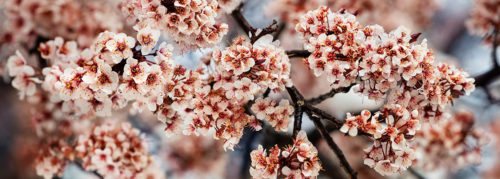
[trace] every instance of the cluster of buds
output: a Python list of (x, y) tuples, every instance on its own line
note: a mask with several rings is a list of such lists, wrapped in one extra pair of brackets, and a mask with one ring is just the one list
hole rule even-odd
[(137, 175), (150, 165), (151, 161), (150, 157), (148, 155), (148, 150), (147, 146), (143, 141), (145, 136), (140, 136), (140, 133), (138, 129), (134, 129), (129, 123), (117, 123), (107, 122), (92, 129), (90, 134), (79, 136), (75, 149), (76, 155), (83, 160), (82, 166), (85, 170), (92, 171), (96, 171), (103, 176), (107, 178), (131, 178)]
[(494, 33), (498, 33), (498, 28), (500, 25), (500, 3), (495, 0), (474, 0), (474, 6), (471, 11), (469, 19), (466, 22), (466, 26), (469, 31), (474, 34), (479, 35), (486, 38), (486, 42), (492, 43), (495, 37), (500, 38)]
[(279, 47), (278, 41), (274, 42), (272, 35), (265, 35), (252, 44), (242, 37), (237, 38), (231, 46), (222, 51), (214, 51), (213, 56), (214, 60), (218, 67), (218, 73), (214, 87), (216, 89), (222, 88), (226, 91), (234, 91), (226, 94), (227, 98), (235, 98), (242, 101), (252, 100), (254, 95), (264, 92), (268, 88), (274, 91), (283, 91), (285, 87), (289, 87), (293, 84), (290, 79), (290, 63), (288, 57), (283, 49)]
[(139, 32), (139, 39), (144, 38), (143, 43), (151, 44), (150, 46), (154, 47), (155, 41), (158, 37), (158, 33), (162, 31), (167, 33), (169, 38), (185, 46), (198, 48), (201, 47), (213, 46), (217, 44), (227, 32), (228, 28), (227, 24), (216, 24), (215, 19), (217, 12), (218, 4), (216, 0), (151, 0), (147, 1), (139, 0), (123, 0), (121, 4), (123, 12), (128, 15), (130, 20), (139, 21), (133, 28)]
[(305, 131), (300, 131), (294, 141), (293, 145), (287, 147), (281, 150), (277, 145), (269, 150), (269, 156), (260, 144), (257, 150), (251, 152), (252, 165), (250, 169), (250, 173), (253, 178), (277, 178), (280, 176), (284, 176), (287, 178), (316, 178), (321, 168), (318, 157), (318, 150), (308, 141)]
[(484, 131), (478, 128), (473, 127), (475, 119), (472, 113), (468, 111), (458, 111), (452, 116), (443, 117), (437, 124), (424, 123), (421, 130), (417, 134), (415, 140), (415, 146), (418, 156), (416, 165), (426, 170), (436, 170), (434, 169), (445, 167), (452, 170), (457, 170), (472, 164), (480, 164), (482, 155), (480, 148), (489, 142), (489, 138), (486, 136)]
[(294, 118), (290, 119), (290, 115), (294, 114), (294, 108), (290, 105), (288, 100), (281, 100), (277, 107), (276, 102), (269, 98), (257, 98), (251, 108), (251, 109), (259, 120), (265, 120), (270, 122), (271, 126), (275, 128), (276, 131), (282, 131), (286, 132), (290, 123)]
[[(296, 26), (296, 30), (301, 33), (306, 42), (305, 47), (311, 54), (305, 61), (314, 72), (316, 76), (326, 75), (334, 88), (349, 86), (355, 84), (359, 84), (356, 91), (372, 99), (381, 101), (387, 98), (387, 102), (381, 110), (376, 112), (373, 116), (367, 111), (363, 111), (361, 115), (353, 117), (349, 115), (341, 131), (353, 136), (358, 134), (358, 130), (374, 139), (374, 145), (368, 149), (366, 164), (374, 168), (382, 174), (387, 175), (408, 168), (411, 164), (413, 149), (409, 148), (407, 139), (413, 138), (423, 120), (438, 119), (443, 116), (446, 105), (451, 103), (453, 99), (465, 94), (469, 94), (474, 88), (474, 80), (461, 70), (445, 64), (435, 65), (432, 51), (428, 49), (425, 41), (420, 44), (413, 45), (419, 35), (411, 35), (408, 29), (400, 27), (389, 33), (385, 33), (382, 27), (375, 25), (364, 27), (357, 22), (354, 15), (344, 12), (334, 13), (324, 6), (316, 10), (308, 12)], [(405, 157), (403, 164), (398, 163), (398, 152)]]
[(13, 43), (32, 43), (37, 36), (42, 36), (48, 38), (53, 38), (60, 35), (66, 39), (76, 40), (81, 46), (87, 46), (91, 44), (96, 35), (104, 30), (117, 31), (122, 29), (121, 16), (114, 9), (113, 3), (106, 0), (91, 0), (87, 1), (73, 0), (46, 0), (42, 1), (36, 0), (2, 0), (0, 5), (6, 14), (5, 27), (3, 32), (0, 32), (0, 42), (12, 44)]

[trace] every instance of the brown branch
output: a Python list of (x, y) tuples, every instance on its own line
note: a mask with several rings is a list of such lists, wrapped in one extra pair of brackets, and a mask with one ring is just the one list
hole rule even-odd
[(493, 32), (493, 39), (494, 37), (492, 46), (493, 50), (492, 48), (492, 52), (491, 54), (493, 63), (495, 68), (498, 68), (499, 66), (498, 60), (497, 57), (497, 52), (498, 42), (498, 38), (497, 40), (499, 31), (496, 27)]
[(313, 105), (318, 104), (326, 100), (327, 99), (334, 97), (337, 93), (345, 93), (349, 92), (349, 91), (354, 84), (351, 85), (346, 87), (336, 88), (337, 89), (332, 89), (327, 93), (321, 95), (310, 99), (308, 100), (306, 100), (306, 102)]
[(310, 56), (308, 55), (312, 55), (311, 54), (309, 51), (305, 50), (287, 50), (286, 53), (289, 57), (290, 58), (306, 58)]
[[(295, 115), (293, 135), (295, 137), (301, 128), (302, 118), (303, 112), (310, 113), (311, 118), (316, 125), (321, 134), (328, 144), (337, 155), (340, 160), (343, 167), (350, 176), (352, 178), (357, 178), (357, 172), (352, 169), (348, 163), (343, 153), (340, 149), (335, 143), (324, 127), (319, 118), (312, 116), (313, 112), (314, 113), (323, 117), (323, 118), (330, 119), (334, 122), (338, 129), (345, 121), (339, 121), (334, 118), (327, 113), (319, 109), (312, 106), (312, 104), (307, 104), (302, 94), (293, 86), (286, 88), (294, 105), (294, 117)], [(277, 33), (273, 36), (276, 40), (282, 31), (278, 29), (276, 20), (272, 22), (274, 23), (264, 29), (257, 35), (258, 30), (251, 25), (246, 18), (242, 14), (241, 10), (244, 5), (243, 2), (240, 6), (231, 13), (232, 17), (236, 20), (238, 24), (244, 31), (249, 33), (251, 43), (253, 43), (263, 36), (272, 33)], [(311, 53), (307, 51), (303, 50), (292, 50), (286, 52), (290, 58), (297, 57), (308, 57)], [(284, 25), (280, 27), (284, 29)], [(321, 97), (326, 99), (328, 97)]]
[(349, 176), (352, 179), (356, 179), (357, 177), (357, 172), (351, 167), (342, 151), (329, 134), (325, 127), (321, 122), (321, 119), (316, 117), (311, 114), (313, 113), (309, 113), (309, 117), (314, 123), (317, 129), (326, 141), (330, 148), (334, 151), (338, 158), (343, 168)]
[(274, 33), (273, 38), (277, 40), (278, 38), (279, 40), (280, 35), (283, 33), (286, 28), (287, 24), (283, 22), (281, 22), (278, 26), (278, 28), (276, 32)]
[(498, 39), (497, 40), (499, 31), (496, 27), (493, 32), (493, 40), (491, 56), (494, 65), (492, 69), (478, 76), (474, 77), (476, 86), (481, 87), (485, 87), (500, 76), (500, 66), (498, 62), (497, 52), (498, 44), (499, 44)]
[(500, 67), (497, 66), (492, 69), (478, 76), (474, 77), (475, 81), (475, 85), (479, 87), (485, 87), (493, 81), (499, 77), (500, 77)]
[[(249, 33), (251, 33), (246, 35), (250, 35), (250, 40), (252, 44), (258, 40), (260, 38), (268, 34), (273, 34), (271, 33), (279, 32), (279, 26), (276, 20), (273, 20), (273, 23), (268, 26), (260, 31), (256, 28), (253, 27), (243, 15), (242, 12), (242, 8), (244, 5), (244, 3), (241, 3), (239, 7), (234, 10), (231, 14), (238, 24), (245, 32)], [(277, 34), (272, 37), (276, 40), (277, 36), (280, 34), (276, 33)]]
[(301, 130), (302, 118), (303, 112), (303, 108), (304, 102), (305, 104), (304, 98), (300, 92), (294, 87), (296, 86), (291, 86), (293, 87), (288, 87), (286, 88), (288, 93), (290, 96), (294, 104), (294, 120), (293, 137), (295, 138), (300, 130)]
[(324, 111), (311, 105), (307, 103), (306, 104), (304, 107), (306, 109), (305, 112), (307, 113), (311, 113), (316, 115), (323, 119), (329, 120), (329, 121), (333, 122), (333, 123), (337, 129), (341, 129), (340, 128), (345, 122), (344, 120), (338, 119)]

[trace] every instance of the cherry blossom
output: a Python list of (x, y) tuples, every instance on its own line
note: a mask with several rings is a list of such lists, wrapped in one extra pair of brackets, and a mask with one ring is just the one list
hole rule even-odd
[[(484, 131), (473, 125), (475, 121), (474, 115), (470, 111), (462, 110), (441, 119), (435, 124), (426, 123), (422, 125), (422, 129), (416, 133), (417, 137), (415, 142), (416, 150), (419, 154), (420, 157), (417, 158), (417, 166), (418, 166), (426, 170), (434, 170), (438, 168), (446, 167), (451, 170), (457, 170), (472, 164), (479, 164), (482, 153), (480, 147), (488, 143), (490, 140)], [(435, 160), (433, 159), (439, 156), (440, 160)]]
[(95, 170), (102, 175), (107, 178), (124, 177), (129, 178), (142, 172), (148, 166), (151, 161), (147, 155), (147, 145), (143, 143), (139, 131), (127, 123), (118, 124), (114, 123), (106, 123), (96, 127), (87, 135), (83, 135), (78, 138), (78, 143), (75, 149), (78, 156), (82, 157), (84, 170)]
[(364, 133), (374, 139), (374, 146), (366, 151), (382, 153), (384, 157), (380, 158), (367, 155), (369, 159), (367, 164), (383, 175), (387, 175), (404, 170), (411, 165), (411, 159), (397, 159), (396, 153), (401, 155), (411, 153), (415, 150), (410, 147), (408, 140), (413, 137), (423, 121), (443, 118), (446, 105), (452, 102), (453, 98), (468, 94), (474, 89), (473, 80), (464, 72), (446, 64), (434, 64), (434, 58), (431, 50), (427, 49), (425, 40), (420, 44), (413, 44), (411, 32), (403, 26), (387, 33), (378, 25), (364, 27), (357, 22), (354, 15), (344, 12), (334, 13), (324, 6), (316, 10), (308, 12), (297, 25), (296, 29), (303, 37), (306, 43), (305, 47), (311, 54), (307, 59), (307, 63), (317, 76), (325, 74), (334, 88), (345, 87), (355, 84), (360, 85), (354, 90), (375, 100), (390, 99), (381, 109), (372, 115), (366, 110), (355, 116), (348, 114), (344, 124), (339, 130), (352, 136)]
[[(274, 39), (280, 34), (277, 21), (263, 29), (253, 28), (241, 13), (243, 0), (120, 0), (110, 9), (94, 0), (88, 2), (19, 0), (0, 2), (8, 10), (6, 25), (14, 27), (0, 32), (0, 45), (17, 43), (26, 44), (27, 50), (21, 49), (7, 59), (6, 69), (19, 96), (30, 104), (28, 117), (41, 144), (34, 165), (38, 175), (48, 178), (61, 175), (68, 164), (73, 164), (107, 178), (164, 178), (163, 168), (156, 166), (145, 136), (138, 128), (156, 137), (159, 131), (170, 146), (168, 160), (191, 160), (203, 153), (215, 152), (218, 158), (223, 151), (237, 149), (245, 131), (269, 128), (285, 133), (293, 122), (293, 143), (283, 147), (275, 146), (267, 150), (260, 145), (251, 154), (250, 174), (255, 178), (316, 178), (322, 168), (318, 156), (318, 151), (301, 129), (302, 120), (312, 120), (349, 175), (356, 178), (356, 173), (328, 133), (321, 120), (329, 120), (342, 135), (367, 137), (371, 145), (364, 149), (363, 163), (385, 177), (402, 172), (413, 166), (427, 168), (456, 163), (457, 168), (480, 162), (481, 148), (487, 141), (485, 134), (473, 127), (472, 115), (457, 113), (451, 118), (448, 107), (459, 97), (470, 94), (475, 88), (473, 79), (464, 71), (444, 63), (436, 63), (434, 53), (428, 46), (426, 40), (417, 41), (419, 34), (412, 34), (411, 29), (401, 26), (385, 32), (386, 25), (365, 25), (361, 23), (368, 13), (379, 14), (393, 6), (399, 11), (409, 8), (402, 6), (434, 7), (434, 0), (428, 0), (428, 6), (416, 2), (381, 4), (368, 11), (363, 5), (372, 5), (373, 1), (359, 0), (348, 2), (341, 0), (317, 1), (299, 1), (277, 0), (270, 3), (284, 5), (275, 10), (288, 25), (290, 38), (304, 50), (284, 51), (289, 46)], [(348, 113), (344, 119), (337, 119), (315, 105), (336, 94), (351, 90), (379, 103), (379, 109)], [(308, 77), (323, 77), (332, 92), (308, 99), (291, 83), (291, 61), (300, 56), (312, 74)], [(222, 12), (233, 17), (243, 29), (249, 31), (249, 37), (240, 36), (232, 39), (232, 43), (221, 43), (223, 37), (229, 30), (217, 15)], [(416, 18), (424, 22), (434, 8), (411, 11), (407, 14), (423, 13)], [(194, 161), (191, 166), (173, 164), (179, 170), (207, 167), (200, 161)], [(119, 9), (130, 23), (122, 23), (116, 15), (106, 16)], [(334, 12), (321, 4), (348, 9)], [(359, 15), (350, 14), (354, 7), (364, 11)], [(133, 120), (127, 115), (132, 115), (135, 128), (126, 121)], [(471, 145), (465, 142), (466, 138), (477, 142)], [(200, 62), (196, 65), (184, 65), (188, 62)], [(86, 12), (90, 17), (83, 17)]]
[(260, 144), (257, 149), (251, 152), (252, 166), (250, 169), (250, 174), (255, 178), (276, 178), (280, 176), (283, 176), (291, 178), (304, 178), (315, 177), (318, 175), (321, 168), (318, 157), (317, 158), (318, 153), (317, 149), (310, 143), (304, 131), (300, 131), (297, 136), (293, 144), (283, 149), (278, 148), (278, 146), (269, 149), (269, 156)]
[(144, 55), (148, 54), (155, 46), (159, 39), (160, 35), (160, 31), (151, 29), (149, 26), (147, 26), (143, 28), (138, 30), (137, 38), (139, 43), (140, 45), (141, 43), (141, 53)]
[(255, 103), (252, 105), (251, 109), (256, 113), (257, 119), (262, 120), (266, 120), (270, 122), (272, 127), (273, 127), (278, 131), (287, 131), (289, 125), (291, 121), (290, 116), (294, 113), (294, 109), (287, 100), (282, 100), (279, 105), (275, 106), (275, 102), (268, 98), (258, 98)]
[(198, 48), (212, 46), (221, 41), (223, 36), (228, 32), (228, 24), (217, 24), (215, 20), (217, 13), (218, 4), (216, 0), (185, 1), (181, 0), (174, 0), (162, 1), (158, 0), (146, 1), (124, 0), (122, 2), (122, 11), (129, 15), (129, 19), (137, 19), (138, 23), (136, 26), (158, 30), (168, 33), (170, 38), (181, 44), (190, 48), (194, 47)]
[(106, 42), (106, 48), (113, 54), (112, 57), (114, 63), (118, 63), (123, 59), (128, 59), (132, 57), (132, 52), (131, 48), (133, 48), (135, 44), (135, 39), (131, 37), (129, 37), (125, 34), (124, 33), (120, 33), (113, 36), (112, 39)]
[(494, 39), (495, 35), (495, 30), (500, 22), (500, 16), (499, 18), (500, 10), (500, 6), (497, 1), (491, 0), (474, 0), (474, 6), (471, 11), (469, 19), (466, 22), (466, 26), (469, 32), (473, 34), (486, 37), (486, 42), (492, 43)]

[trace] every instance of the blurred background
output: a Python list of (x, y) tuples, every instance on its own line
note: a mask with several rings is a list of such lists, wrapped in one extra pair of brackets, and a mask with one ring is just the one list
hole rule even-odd
[[(165, 168), (167, 178), (249, 178), (250, 153), (260, 143), (267, 149), (275, 144), (283, 145), (291, 143), (290, 134), (274, 132), (269, 126), (258, 132), (247, 130), (234, 151), (223, 152), (221, 142), (215, 141), (210, 137), (178, 137), (168, 138), (162, 135), (161, 127), (151, 127), (150, 121), (157, 121), (153, 115), (128, 115), (129, 120), (145, 134), (156, 163)], [(427, 39), (431, 48), (435, 50), (436, 59), (457, 65), (472, 76), (480, 75), (492, 68), (491, 47), (483, 44), (483, 38), (471, 35), (464, 26), (474, 2), (470, 0), (438, 0), (435, 6), (410, 6), (419, 11), (413, 12), (403, 9), (398, 10), (391, 6), (385, 9), (395, 13), (380, 13), (374, 14), (370, 11), (361, 12), (359, 17), (364, 24), (382, 24), (387, 31), (394, 29), (399, 24), (408, 26), (414, 32), (422, 32), (420, 39)], [(36, 134), (32, 128), (32, 122), (29, 118), (29, 108), (19, 98), (9, 83), (9, 79), (0, 81), (0, 151), (0, 160), (5, 162), (0, 164), (0, 178), (37, 178), (31, 163), (38, 149), (29, 146), (36, 146)], [(482, 164), (451, 170), (446, 167), (431, 171), (413, 167), (415, 171), (428, 178), (500, 178), (499, 163), (500, 145), (496, 143), (496, 137), (500, 135), (500, 126), (497, 121), (500, 109), (498, 103), (489, 99), (485, 89), (479, 87), (469, 96), (463, 97), (456, 101), (453, 110), (470, 110), (476, 119), (476, 126), (489, 133), (492, 142), (483, 148)], [(384, 178), (362, 163), (363, 154), (362, 149), (369, 145), (368, 141), (341, 135), (337, 132), (330, 133), (345, 152), (348, 159), (360, 173), (360, 178)], [(380, 105), (351, 92), (338, 95), (321, 104), (320, 107), (341, 118), (348, 112), (358, 112), (363, 109), (376, 109)], [(272, 5), (272, 0), (247, 0), (243, 13), (254, 27), (265, 27), (271, 23), (273, 19), (286, 20), (280, 13), (291, 9), (281, 9)], [(303, 128), (308, 132), (310, 140), (317, 145), (323, 166), (320, 178), (346, 178), (333, 153), (321, 139), (310, 120), (304, 120)], [(292, 77), (298, 89), (308, 97), (312, 97), (330, 90), (318, 80), (322, 79), (312, 79), (298, 59), (293, 65)], [(293, 22), (289, 22), (280, 39), (285, 49), (301, 49), (301, 44), (296, 42), (292, 32)], [(225, 40), (227, 46), (233, 37), (245, 34), (236, 24), (230, 16), (221, 14), (219, 20), (229, 24), (230, 31)], [(81, 171), (78, 167), (71, 165), (65, 170), (63, 178), (96, 178), (91, 174)], [(178, 58), (189, 66), (198, 62), (202, 52), (196, 51)], [(500, 97), (500, 82), (493, 82), (487, 87), (493, 97)], [(387, 178), (416, 178), (415, 175), (406, 172)], [(13, 53), (4, 47), (0, 57), (4, 59)], [(272, 94), (273, 99), (286, 98), (284, 94)], [(375, 5), (386, 2), (373, 0)], [(0, 23), (4, 19), (0, 14)]]

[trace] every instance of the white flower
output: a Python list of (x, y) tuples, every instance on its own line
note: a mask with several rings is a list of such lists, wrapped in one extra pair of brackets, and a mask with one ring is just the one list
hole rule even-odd
[(64, 74), (60, 77), (60, 81), (56, 82), (55, 86), (59, 91), (59, 95), (62, 99), (66, 101), (72, 99), (77, 99), (79, 98), (88, 100), (92, 96), (91, 92), (87, 89), (88, 85), (84, 83), (82, 78), (83, 78), (85, 71), (80, 67), (79, 67), (75, 69), (71, 68), (67, 68), (64, 72)]
[(118, 73), (117, 73), (113, 71), (112, 70), (111, 66), (105, 63), (101, 63), (103, 64), (100, 64), (100, 68), (97, 74), (97, 78), (96, 82), (90, 85), (89, 87), (95, 91), (100, 90), (101, 90), (107, 94), (110, 94), (114, 92), (118, 85), (119, 80)]
[(16, 76), (13, 80), (12, 82), (12, 86), (18, 90), (19, 90), (20, 99), (24, 99), (25, 96), (31, 96), (35, 94), (36, 90), (36, 83), (41, 83), (41, 81), (35, 77), (34, 78), (34, 73), (35, 73), (32, 67), (30, 66), (25, 65), (17, 69)]
[(145, 74), (148, 74), (144, 83), (139, 84), (139, 89), (143, 95), (144, 94), (151, 93), (151, 95), (158, 95), (163, 92), (164, 81), (161, 69), (159, 65), (154, 65), (150, 66), (149, 71)]
[(25, 71), (26, 60), (19, 51), (16, 51), (16, 55), (10, 56), (8, 59), (7, 64), (7, 68), (10, 76), (15, 76), (23, 71)]
[(135, 99), (139, 97), (141, 93), (139, 91), (138, 84), (132, 79), (126, 79), (128, 80), (124, 80), (124, 82), (118, 87), (118, 91), (120, 95), (122, 95), (125, 99), (130, 100), (131, 100)]
[(374, 168), (375, 170), (376, 171), (383, 176), (386, 176), (391, 175), (397, 172), (399, 168), (398, 166), (390, 162), (392, 161), (389, 160), (382, 160), (378, 162), (377, 162)]
[(131, 37), (130, 37), (123, 33), (119, 33), (119, 34), (114, 35), (112, 39), (106, 42), (106, 47), (109, 51), (113, 53), (112, 57), (112, 61), (115, 63), (120, 63), (121, 60), (126, 59), (133, 57), (132, 47), (133, 49), (135, 44), (135, 39)]
[(147, 80), (149, 68), (150, 68), (148, 64), (145, 62), (140, 62), (139, 64), (138, 60), (132, 58), (128, 58), (126, 62), (127, 62), (124, 67), (124, 69), (123, 78), (126, 79), (131, 78), (138, 84), (144, 83)]
[(151, 52), (151, 51), (155, 46), (157, 43), (160, 36), (160, 31), (156, 29), (151, 29), (151, 27), (147, 26), (137, 31), (139, 32), (138, 33), (137, 36), (138, 41), (141, 45), (141, 51), (142, 55), (146, 55)]

